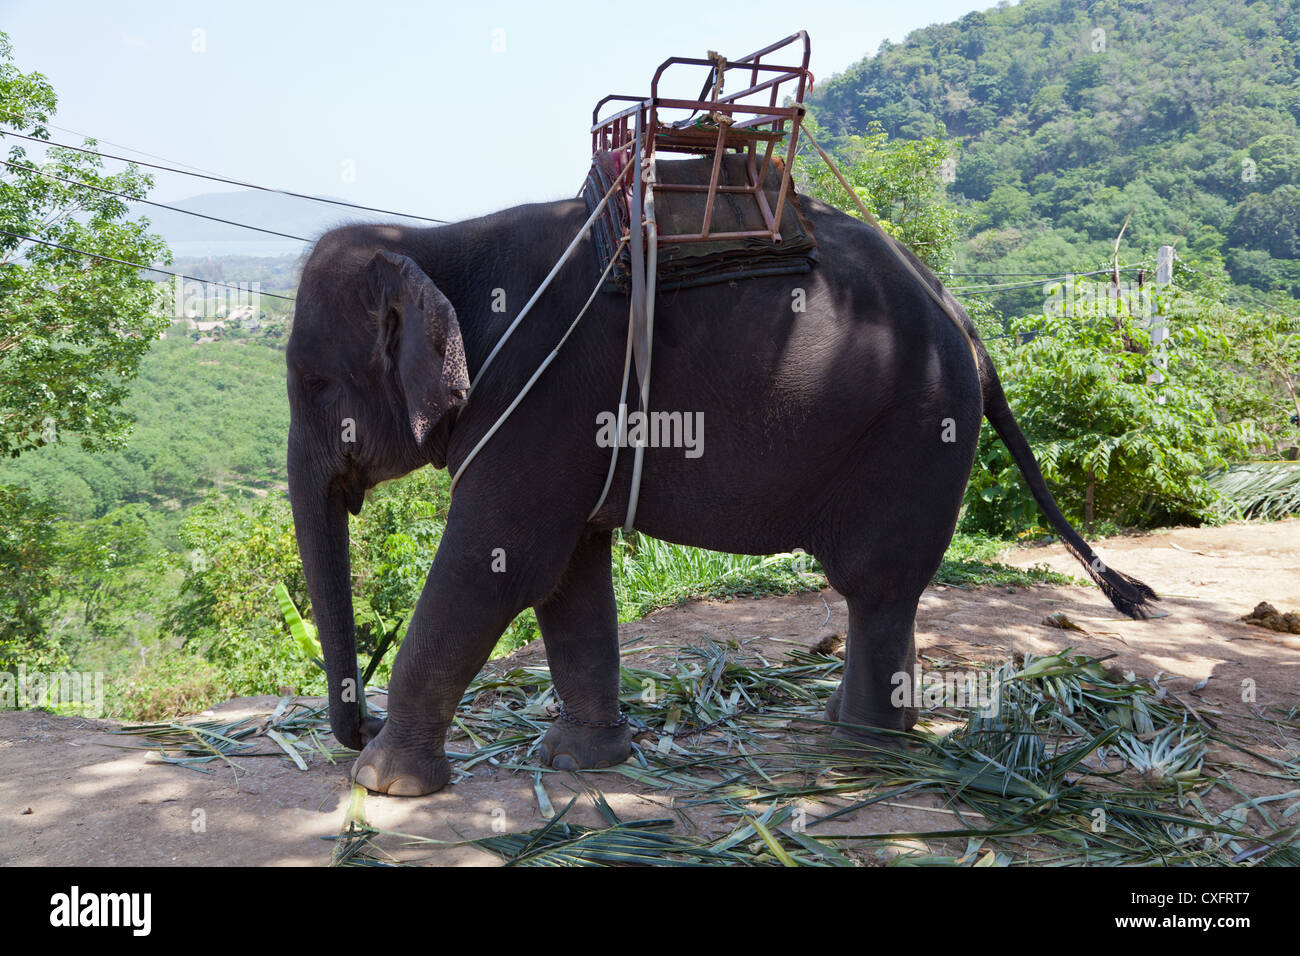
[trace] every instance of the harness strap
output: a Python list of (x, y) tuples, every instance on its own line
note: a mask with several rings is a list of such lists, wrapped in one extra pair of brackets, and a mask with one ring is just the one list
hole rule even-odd
[[(618, 400), (618, 412), (615, 435), (623, 435), (626, 425), (627, 405), (625, 399), (627, 391), (633, 352), (633, 323), (629, 318), (627, 341), (622, 379)], [(598, 500), (586, 520), (591, 521), (604, 505), (611, 488), (617, 464), (619, 451), (619, 443), (615, 441), (605, 482)]]
[[(634, 346), (638, 346), (644, 361), (638, 363), (640, 410), (648, 418), (650, 411), (649, 400), (657, 272), (658, 235), (654, 202), (655, 160), (651, 157), (647, 171), (645, 209), (646, 247), (646, 278), (644, 306), (641, 312), (645, 323), (636, 330)], [(633, 470), (623, 531), (632, 532), (636, 515), (646, 444), (638, 443), (635, 448)]]
[(546, 369), (558, 355), (560, 350), (585, 314), (601, 289), (603, 283), (616, 262), (621, 247), (620, 243), (600, 277), (583, 307), (553, 349), (538, 367), (510, 404), (468, 454), (456, 471), (451, 480), (448, 494), (453, 495), (458, 481), (469, 465), (509, 416), (522, 401)]
[[(575, 236), (564, 252), (487, 356), (472, 380), (466, 402), (472, 397), (473, 391), (501, 349), (556, 276), (564, 264), (573, 254), (609, 201), (620, 187), (621, 181), (633, 164), (629, 163), (615, 178), (612, 185)], [(611, 261), (617, 258), (616, 254)]]
[(966, 341), (970, 349), (978, 375), (979, 367), (978, 353), (973, 341), (960, 318), (952, 308), (915, 267), (902, 251), (897, 241), (881, 225), (863, 203), (833, 160), (816, 141), (806, 127), (801, 127), (800, 134), (806, 137), (851, 197), (866, 221), (876, 229), (885, 239), (889, 248), (897, 259), (947, 315)]

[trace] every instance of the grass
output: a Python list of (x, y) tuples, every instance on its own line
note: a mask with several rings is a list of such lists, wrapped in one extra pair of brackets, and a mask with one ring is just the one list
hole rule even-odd
[(110, 678), (105, 682), (109, 692), (107, 704), (109, 713), (116, 715), (129, 715), (134, 719), (149, 720), (175, 714), (195, 713), (227, 697), (228, 682), (220, 669), (201, 656), (183, 651), (177, 651), (171, 654), (158, 654), (151, 665), (137, 667), (121, 679)]
[[(997, 712), (957, 709), (941, 701), (925, 708), (918, 729), (902, 736), (910, 749), (863, 748), (860, 754), (835, 755), (821, 748), (816, 730), (826, 698), (841, 677), (843, 661), (798, 648), (783, 661), (755, 663), (739, 642), (680, 648), (669, 662), (622, 668), (623, 702), (637, 732), (633, 759), (618, 767), (584, 773), (585, 790), (556, 810), (535, 757), (555, 694), (545, 667), (522, 667), (478, 678), (463, 697), (448, 748), (456, 781), (486, 764), (531, 776), (544, 825), (522, 833), (498, 833), (451, 843), (377, 829), (364, 820), (365, 793), (357, 788), (332, 857), (338, 865), (437, 864), (448, 846), (474, 846), (516, 866), (634, 864), (763, 866), (942, 865), (1249, 865), (1300, 865), (1300, 758), (1280, 759), (1255, 751), (1255, 740), (1300, 733), (1294, 712), (1229, 718), (1092, 659), (1066, 652), (986, 666), (997, 693)], [(296, 763), (348, 757), (349, 751), (324, 749), (325, 713), (285, 699), (269, 719), (132, 727), (169, 761), (200, 770), (251, 755), (250, 738), (263, 733), (277, 743), (262, 754)], [(871, 829), (849, 814), (928, 796), (938, 799), (947, 827), (902, 833)], [(602, 781), (620, 777), (636, 791), (671, 791), (673, 814), (641, 821), (620, 818), (601, 791)], [(567, 819), (578, 800), (588, 800), (602, 823), (585, 827)], [(1280, 792), (1250, 797), (1237, 788), (1247, 774), (1266, 780)], [(714, 820), (708, 829), (677, 825), (704, 811)], [(926, 668), (953, 668), (952, 662), (928, 658)]]
[(819, 563), (809, 555), (797, 552), (767, 556), (735, 555), (672, 544), (642, 535), (620, 535), (616, 539), (614, 553), (614, 578), (620, 621), (635, 620), (656, 609), (703, 598), (757, 597), (820, 589), (827, 586)]
[[(820, 564), (812, 556), (798, 552), (763, 557), (726, 554), (662, 542), (651, 537), (619, 535), (615, 552), (615, 587), (622, 621), (634, 620), (658, 608), (701, 598), (757, 597), (821, 589), (829, 586)], [(959, 534), (954, 537), (935, 576), (934, 583), (962, 587), (986, 586), (1025, 587), (1040, 583), (1063, 584), (1078, 583), (1073, 579), (1038, 565), (1026, 571), (998, 563), (993, 559), (1013, 543), (983, 536)]]
[(954, 537), (947, 550), (934, 580), (936, 584), (959, 587), (993, 586), (998, 587), (1027, 587), (1037, 584), (1077, 584), (1081, 582), (1069, 576), (1052, 571), (1044, 565), (1035, 565), (1028, 569), (1021, 569), (999, 563), (993, 560), (1015, 543), (985, 536), (958, 533)]

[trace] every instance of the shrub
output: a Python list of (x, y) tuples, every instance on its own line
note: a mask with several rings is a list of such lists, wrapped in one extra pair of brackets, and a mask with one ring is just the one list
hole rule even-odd
[[(1247, 452), (1252, 430), (1247, 424), (1221, 422), (1204, 383), (1216, 375), (1205, 356), (1212, 333), (1196, 325), (1178, 324), (1166, 341), (1167, 381), (1154, 383), (1157, 368), (1146, 323), (1128, 316), (1087, 319), (1040, 315), (1012, 323), (1018, 333), (1034, 333), (1034, 339), (1011, 351), (1002, 364), (1003, 385), (1010, 405), (1064, 514), (1089, 530), (1099, 518), (1123, 526), (1143, 526), (1159, 522), (1211, 520), (1218, 496), (1202, 475)], [(1011, 456), (989, 427), (982, 433), (961, 528), (1010, 537), (1036, 528), (1042, 518)]]

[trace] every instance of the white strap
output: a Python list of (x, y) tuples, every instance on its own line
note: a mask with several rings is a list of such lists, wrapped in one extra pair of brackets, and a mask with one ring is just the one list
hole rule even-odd
[[(629, 306), (629, 315), (628, 332), (621, 388), (618, 394), (618, 412), (615, 436), (625, 435), (627, 407), (625, 400), (630, 374), (633, 350), (633, 324), (631, 318), (631, 306)], [(619, 451), (619, 441), (615, 439), (611, 459), (604, 485), (598, 500), (586, 520), (591, 521), (604, 505), (609, 493), (617, 466)]]
[(631, 162), (616, 176), (612, 185), (585, 222), (562, 255), (487, 356), (475, 375), (466, 398), (467, 403), (477, 385), (492, 362), (513, 333), (556, 276), (564, 264), (572, 255), (606, 205), (619, 187), (623, 178), (632, 167)]
[(588, 310), (616, 262), (622, 246), (621, 241), (612, 254), (609, 262), (602, 273), (585, 304), (551, 352), (542, 362), (511, 403), (460, 464), (452, 478), (449, 489), (449, 495), (453, 495), (457, 484), (467, 467), (520, 403), (553, 360), (558, 356), (559, 351)]
[[(657, 257), (658, 245), (657, 222), (654, 204), (655, 160), (652, 156), (645, 183), (646, 251), (647, 258), (645, 292), (646, 332), (646, 345), (645, 366), (640, 384), (640, 407), (647, 420), (650, 412), (649, 399), (651, 376), (651, 363), (653, 351), (654, 312), (657, 280)], [(628, 507), (623, 526), (623, 532), (632, 532), (636, 515), (646, 446), (643, 441), (635, 446), (633, 470), (629, 494)]]

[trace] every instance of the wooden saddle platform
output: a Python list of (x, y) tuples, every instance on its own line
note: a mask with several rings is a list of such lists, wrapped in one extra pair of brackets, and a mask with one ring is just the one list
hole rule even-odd
[[(649, 98), (610, 94), (596, 104), (591, 128), (593, 160), (581, 194), (593, 211), (622, 175), (622, 185), (592, 227), (603, 270), (617, 256), (604, 287), (610, 291), (633, 291), (643, 237), (653, 235), (656, 267), (648, 283), (662, 291), (764, 275), (808, 272), (818, 259), (812, 228), (797, 205), (790, 169), (797, 148), (805, 92), (811, 89), (809, 36), (802, 31), (734, 61), (711, 51), (706, 58), (672, 57), (662, 63), (652, 78)], [(695, 100), (666, 96), (660, 91), (666, 77), (681, 84), (687, 71), (707, 74)], [(600, 111), (610, 103), (630, 101), (634, 104), (601, 119)], [(685, 154), (693, 158), (659, 161), (660, 154)], [(727, 94), (727, 84), (738, 77), (743, 88)], [(632, 230), (634, 210), (639, 229)], [(783, 145), (784, 158), (774, 154)]]

